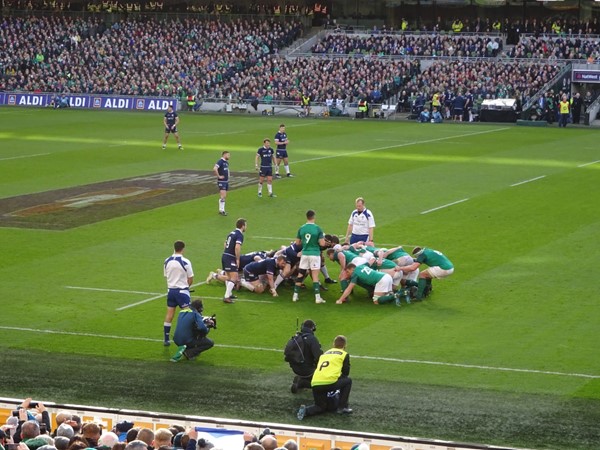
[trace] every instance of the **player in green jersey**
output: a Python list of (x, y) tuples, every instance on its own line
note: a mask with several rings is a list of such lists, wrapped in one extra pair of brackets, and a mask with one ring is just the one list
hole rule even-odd
[(313, 288), (315, 296), (315, 303), (321, 304), (326, 302), (320, 295), (320, 290), (319, 275), (321, 264), (321, 248), (326, 246), (323, 230), (315, 223), (316, 214), (312, 209), (306, 212), (307, 223), (299, 228), (295, 242), (297, 245), (301, 245), (302, 249), (302, 253), (299, 264), (298, 275), (294, 287), (293, 302), (298, 301), (300, 289), (309, 269), (313, 282)]
[(355, 266), (352, 262), (346, 266), (345, 272), (351, 281), (335, 304), (347, 303), (347, 299), (355, 285), (359, 283), (373, 287), (373, 294), (372, 299), (374, 304), (382, 304), (389, 303), (395, 300), (396, 298), (393, 292), (393, 282), (392, 277), (388, 274), (371, 269), (368, 265)]
[(417, 285), (416, 299), (421, 300), (431, 292), (432, 288), (432, 278), (440, 279), (445, 278), (453, 274), (454, 270), (454, 265), (442, 252), (424, 247), (415, 247), (413, 250), (413, 257), (416, 257), (415, 261), (410, 265), (402, 267), (403, 272), (407, 273), (417, 269), (423, 264), (428, 265), (427, 269), (420, 271), (418, 279), (418, 283), (410, 282), (406, 284), (410, 285)]

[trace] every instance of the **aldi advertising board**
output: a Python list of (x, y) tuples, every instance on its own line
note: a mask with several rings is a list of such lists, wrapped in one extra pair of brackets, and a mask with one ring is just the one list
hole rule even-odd
[[(170, 98), (150, 97), (112, 96), (105, 96), (82, 94), (70, 94), (65, 95), (70, 107), (77, 108), (102, 109), (133, 110), (147, 111), (160, 110), (166, 110), (169, 105), (177, 110), (177, 99)], [(33, 93), (4, 92), (0, 94), (0, 105), (28, 107), (52, 107), (58, 100), (61, 96), (56, 94), (48, 93), (39, 94)]]

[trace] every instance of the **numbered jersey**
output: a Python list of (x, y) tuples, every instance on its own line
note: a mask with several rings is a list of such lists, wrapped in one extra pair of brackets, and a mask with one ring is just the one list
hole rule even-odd
[(302, 254), (305, 255), (319, 256), (321, 252), (319, 240), (323, 238), (324, 234), (320, 227), (313, 223), (307, 223), (300, 227), (297, 235), (297, 239), (301, 240), (302, 246)]
[(224, 254), (231, 256), (236, 256), (235, 249), (237, 244), (242, 245), (244, 237), (241, 230), (237, 229), (228, 234), (224, 246)]
[(382, 272), (380, 272), (371, 268), (367, 265), (365, 265), (356, 267), (354, 271), (350, 281), (355, 284), (359, 281), (364, 285), (374, 286), (386, 275)]

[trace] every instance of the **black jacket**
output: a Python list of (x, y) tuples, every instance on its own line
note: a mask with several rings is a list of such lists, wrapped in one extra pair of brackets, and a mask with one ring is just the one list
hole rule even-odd
[(290, 363), (290, 366), (296, 375), (305, 376), (312, 375), (315, 369), (319, 359), (323, 352), (319, 341), (311, 329), (303, 327), (301, 331), (305, 344), (304, 351), (305, 360), (303, 364), (298, 364)]

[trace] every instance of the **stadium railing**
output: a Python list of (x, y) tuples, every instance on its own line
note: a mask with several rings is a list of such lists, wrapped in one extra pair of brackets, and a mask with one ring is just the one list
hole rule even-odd
[[(388, 450), (392, 447), (400, 447), (404, 450), (480, 450), (518, 450), (514, 448), (462, 443), (429, 439), (349, 431), (275, 423), (257, 422), (190, 415), (174, 414), (67, 404), (60, 404), (43, 401), (51, 417), (52, 429), (56, 428), (55, 415), (60, 411), (67, 411), (80, 416), (83, 422), (95, 422), (101, 424), (104, 429), (110, 431), (116, 423), (125, 420), (133, 422), (135, 427), (146, 427), (155, 431), (161, 428), (167, 428), (174, 423), (188, 428), (199, 427), (234, 430), (253, 433), (258, 435), (267, 427), (275, 434), (281, 446), (288, 439), (294, 439), (302, 450), (328, 450), (334, 447), (338, 447), (343, 450), (349, 450), (357, 443), (367, 443), (371, 450)], [(0, 420), (3, 424), (24, 399), (0, 398)], [(228, 449), (223, 450), (243, 450), (242, 449)]]
[[(524, 119), (528, 120), (529, 118), (535, 110), (540, 99), (546, 92), (552, 89), (557, 91), (563, 88), (565, 78), (570, 79), (570, 73), (572, 69), (572, 64), (567, 64), (556, 76), (545, 85), (534, 95), (530, 99), (523, 107), (523, 111), (522, 115)], [(565, 88), (570, 90), (570, 86)]]

